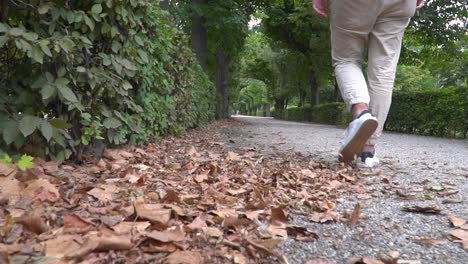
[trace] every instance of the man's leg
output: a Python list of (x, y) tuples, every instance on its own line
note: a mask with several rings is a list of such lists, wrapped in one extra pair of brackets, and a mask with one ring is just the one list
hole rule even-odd
[(383, 12), (378, 18), (369, 36), (368, 47), (368, 83), (370, 98), (370, 110), (377, 118), (379, 122), (378, 128), (369, 141), (363, 151), (372, 152), (378, 138), (382, 133), (383, 129), (391, 104), (393, 86), (398, 62), (400, 54), (403, 35), (408, 24), (415, 11), (416, 5), (416, 0), (398, 0), (396, 1), (388, 1)]
[(372, 29), (380, 7), (379, 1), (369, 0), (355, 0), (351, 1), (343, 0), (333, 0), (331, 8), (332, 58), (338, 84), (347, 107), (352, 113), (355, 119), (348, 127), (348, 133), (345, 137), (343, 146), (340, 150), (340, 155), (339, 160), (345, 162), (349, 162), (355, 159), (360, 153), (364, 145), (376, 128), (377, 122), (373, 116), (367, 112), (370, 99), (367, 85), (362, 70), (363, 59), (369, 33)]

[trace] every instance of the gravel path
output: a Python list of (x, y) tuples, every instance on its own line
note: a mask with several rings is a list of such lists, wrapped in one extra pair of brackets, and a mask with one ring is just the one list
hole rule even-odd
[[(365, 198), (352, 195), (345, 196), (338, 205), (337, 212), (351, 211), (358, 202), (363, 208), (362, 213), (365, 217), (356, 228), (352, 228), (343, 223), (329, 224), (319, 224), (309, 221), (306, 216), (292, 215), (292, 222), (316, 230), (320, 237), (316, 242), (306, 243), (288, 239), (281, 250), (291, 263), (304, 263), (309, 259), (324, 258), (334, 263), (345, 263), (349, 257), (388, 257), (391, 252), (400, 254), (400, 263), (409, 263), (401, 260), (413, 260), (412, 264), (421, 263), (446, 263), (461, 264), (468, 263), (468, 250), (464, 250), (459, 243), (450, 242), (447, 238), (451, 227), (447, 217), (451, 215), (468, 220), (468, 183), (468, 141), (390, 133), (384, 133), (378, 146), (378, 154), (383, 164), (379, 175), (363, 177), (360, 181), (371, 195)], [(233, 149), (254, 148), (259, 152), (296, 151), (311, 156), (314, 160), (323, 162), (333, 166), (337, 165), (337, 152), (341, 143), (344, 129), (325, 125), (281, 121), (270, 118), (261, 118), (237, 116), (233, 118), (243, 124), (230, 131), (226, 131), (228, 147)], [(423, 189), (433, 186), (446, 188), (442, 193), (456, 193), (446, 197), (426, 197), (428, 200), (403, 200), (395, 193), (395, 186), (403, 192), (421, 194)], [(401, 211), (402, 206), (435, 206), (443, 210), (444, 215), (429, 215), (410, 213)], [(428, 238), (439, 240), (447, 243), (439, 245), (431, 246), (416, 244), (415, 240)], [(446, 204), (446, 199), (457, 200), (462, 203)]]

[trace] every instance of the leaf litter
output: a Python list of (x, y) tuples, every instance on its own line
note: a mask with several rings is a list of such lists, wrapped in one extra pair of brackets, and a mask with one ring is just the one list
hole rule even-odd
[[(322, 223), (343, 221), (346, 217), (351, 226), (357, 226), (361, 216), (361, 206), (357, 204), (352, 214), (343, 216), (336, 212), (336, 204), (342, 193), (349, 192), (363, 196), (363, 186), (356, 181), (363, 174), (349, 167), (332, 168), (297, 153), (258, 154), (251, 148), (238, 152), (228, 151), (224, 148), (222, 130), (231, 125), (227, 122), (217, 122), (207, 127), (190, 131), (181, 137), (169, 137), (141, 148), (133, 146), (105, 151), (102, 160), (87, 159), (82, 165), (67, 163), (60, 166), (52, 162), (34, 159), (35, 168), (22, 171), (13, 166), (0, 166), (0, 251), (5, 252), (0, 257), (11, 262), (31, 261), (46, 262), (52, 258), (63, 263), (85, 262), (96, 263), (119, 261), (130, 263), (164, 262), (169, 263), (289, 263), (276, 249), (286, 237), (313, 244), (321, 235), (307, 228), (289, 223), (289, 214), (293, 212), (307, 215), (311, 221)], [(458, 233), (452, 233), (454, 237), (464, 240)]]

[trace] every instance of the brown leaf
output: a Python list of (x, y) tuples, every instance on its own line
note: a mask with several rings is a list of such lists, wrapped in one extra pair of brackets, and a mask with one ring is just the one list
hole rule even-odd
[(180, 242), (186, 240), (185, 233), (182, 226), (178, 226), (176, 227), (172, 227), (166, 230), (161, 232), (157, 231), (153, 231), (145, 234), (147, 237), (158, 241), (166, 243), (169, 242)]
[(95, 228), (96, 226), (95, 224), (80, 217), (80, 216), (73, 214), (66, 214), (62, 216), (62, 220), (64, 225), (64, 232), (69, 233), (85, 233)]
[(466, 222), (466, 220), (459, 218), (458, 218), (454, 216), (449, 216), (448, 218), (450, 222), (451, 222), (454, 227), (458, 227), (463, 226)]
[(114, 250), (119, 251), (124, 250), (128, 250), (133, 249), (134, 245), (129, 237), (125, 236), (103, 235), (91, 234), (87, 236), (85, 241), (78, 250), (76, 250), (65, 255), (67, 259), (79, 259), (85, 256), (94, 251), (105, 251)]
[(53, 176), (58, 170), (58, 164), (56, 162), (50, 161), (48, 162), (46, 162), (43, 164), (41, 166), (48, 175), (52, 175)]
[(420, 207), (422, 206), (413, 206), (411, 207), (404, 207), (402, 210), (402, 211), (415, 213), (428, 214), (442, 214), (442, 210), (434, 206)]
[(285, 208), (285, 206), (279, 206), (281, 207), (273, 208), (271, 210), (271, 223), (273, 224), (282, 223), (286, 223), (288, 222), (288, 218), (284, 210)]
[(8, 176), (13, 175), (13, 174), (16, 170), (11, 166), (1, 163), (0, 164), (0, 176)]
[(166, 189), (166, 194), (161, 201), (161, 203), (180, 203), (180, 198), (178, 194), (175, 190), (171, 189)]
[(186, 227), (190, 230), (200, 230), (205, 227), (208, 227), (206, 223), (205, 216), (203, 215), (199, 215), (201, 216), (196, 217), (194, 221), (188, 225)]
[(448, 242), (444, 240), (428, 239), (415, 239), (417, 240), (412, 240), (416, 243), (420, 245), (427, 246), (429, 246), (442, 245), (447, 243)]
[(215, 238), (221, 237), (225, 234), (220, 230), (218, 228), (212, 227), (203, 227), (202, 229), (205, 234), (211, 237), (217, 237)]
[(357, 224), (359, 220), (361, 213), (361, 205), (358, 203), (357, 203), (351, 215), (350, 222), (351, 227), (354, 228)]
[(45, 255), (51, 257), (61, 258), (76, 251), (80, 248), (83, 243), (83, 237), (79, 235), (61, 235), (54, 239), (50, 240), (44, 242), (45, 250)]
[(330, 182), (329, 183), (328, 188), (331, 189), (336, 189), (340, 188), (343, 184), (340, 181), (334, 180)]
[(94, 188), (88, 192), (88, 194), (98, 199), (99, 201), (104, 202), (108, 202), (113, 200), (113, 196), (112, 195), (114, 191), (116, 191), (117, 188), (115, 186), (111, 185), (107, 185), (104, 189), (100, 188)]
[(301, 172), (301, 174), (310, 178), (314, 178), (317, 177), (317, 173), (313, 172), (309, 169), (302, 169)]
[(0, 177), (0, 193), (5, 196), (8, 197), (9, 203), (10, 204), (15, 204), (19, 200), (24, 188), (24, 184), (16, 179), (15, 180), (14, 176), (11, 176), (7, 177)]
[(232, 152), (228, 152), (227, 156), (226, 161), (239, 161), (240, 159), (239, 155), (236, 153)]
[(275, 257), (279, 260), (284, 263), (288, 263), (288, 261), (286, 257), (260, 244), (259, 244), (248, 238), (245, 238), (246, 241), (256, 249), (268, 254)]
[(48, 231), (49, 228), (44, 219), (39, 216), (39, 215), (34, 214), (32, 215), (27, 215), (20, 217), (16, 222), (22, 225), (28, 230), (36, 234), (41, 234)]
[(310, 241), (308, 242), (314, 241), (319, 238), (318, 234), (317, 234), (313, 231), (307, 228), (301, 226), (293, 225), (288, 225), (287, 227), (287, 231), (289, 236), (294, 236), (296, 240), (301, 241)]
[(372, 259), (368, 258), (351, 258), (346, 261), (346, 264), (386, 264), (383, 261), (379, 260)]
[(281, 237), (286, 238), (288, 237), (288, 233), (286, 229), (286, 225), (270, 225), (267, 229), (270, 234), (273, 235)]
[(171, 218), (172, 209), (164, 209), (162, 205), (156, 204), (135, 204), (136, 213), (139, 218), (149, 220), (150, 222), (159, 224), (163, 225), (167, 225)]
[(58, 190), (55, 185), (51, 184), (48, 180), (44, 179), (37, 179), (31, 181), (27, 183), (27, 186), (25, 190), (24, 189), (24, 194), (28, 197), (33, 198), (33, 200), (38, 200), (43, 201), (47, 200), (53, 202), (57, 202), (60, 197)]
[(168, 256), (165, 261), (164, 263), (167, 264), (200, 264), (204, 263), (204, 259), (201, 254), (201, 253), (193, 251), (176, 251)]
[(468, 241), (468, 231), (463, 230), (459, 229), (455, 229), (457, 230), (452, 230), (448, 233), (451, 235), (461, 240), (463, 240)]
[(234, 264), (248, 264), (247, 259), (243, 254), (239, 253), (235, 253), (233, 254), (234, 260)]
[(194, 181), (198, 183), (201, 183), (208, 180), (209, 178), (208, 174), (201, 174), (193, 176)]
[(146, 221), (144, 222), (122, 222), (112, 227), (112, 228), (116, 233), (120, 235), (134, 233), (143, 233), (151, 224), (152, 223)]

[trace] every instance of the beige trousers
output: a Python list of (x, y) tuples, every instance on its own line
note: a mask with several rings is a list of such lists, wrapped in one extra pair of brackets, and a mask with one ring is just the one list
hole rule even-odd
[[(404, 32), (416, 10), (416, 0), (332, 0), (331, 7), (331, 28), (332, 58), (336, 77), (343, 98), (349, 110), (353, 104), (364, 103), (369, 104), (369, 109), (378, 119), (379, 125), (376, 131), (369, 141), (368, 145), (375, 145), (377, 138), (381, 135), (391, 103), (394, 80), (401, 49), (402, 40)], [(367, 84), (362, 69), (366, 48), (368, 57)]]

